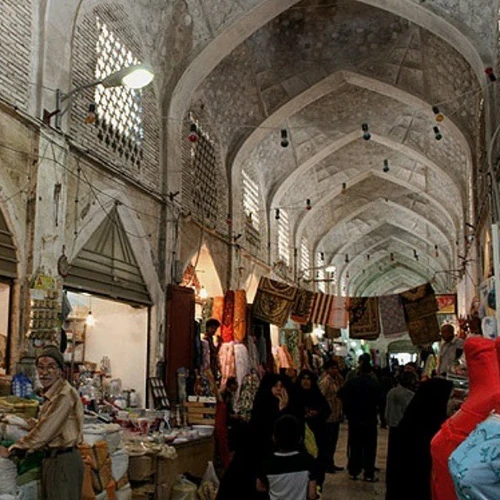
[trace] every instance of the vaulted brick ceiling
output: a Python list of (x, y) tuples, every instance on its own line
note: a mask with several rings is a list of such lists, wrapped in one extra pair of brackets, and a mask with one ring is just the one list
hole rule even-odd
[[(377, 294), (391, 292), (435, 278), (437, 289), (445, 290), (452, 285), (443, 272), (461, 265), (457, 256), (463, 248), (465, 223), (470, 219), (470, 190), (481, 109), (479, 81), (466, 59), (441, 38), (403, 18), (364, 3), (347, 0), (308, 0), (300, 2), (257, 30), (230, 53), (200, 85), (192, 102), (202, 102), (216, 127), (234, 183), (238, 181), (241, 169), (251, 172), (260, 184), (267, 221), (273, 232), (273, 209), (288, 206), (296, 247), (304, 235), (314, 250), (324, 252), (328, 264), (336, 264), (340, 278), (349, 274), (349, 293)], [(280, 129), (287, 129), (291, 144), (286, 148), (280, 147)], [(446, 120), (437, 124), (432, 108), (437, 103)], [(362, 139), (362, 123), (369, 124), (370, 140)], [(434, 126), (439, 126), (442, 140), (435, 140)], [(312, 200), (313, 210), (304, 210), (306, 198)], [(388, 160), (389, 171), (383, 171), (384, 160)]]

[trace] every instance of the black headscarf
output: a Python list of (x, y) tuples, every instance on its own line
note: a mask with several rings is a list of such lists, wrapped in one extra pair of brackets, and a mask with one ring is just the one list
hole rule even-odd
[[(314, 420), (322, 421), (326, 421), (331, 412), (330, 406), (321, 391), (317, 383), (317, 380), (313, 372), (307, 369), (303, 369), (300, 373), (295, 384), (295, 389), (299, 407), (305, 411), (307, 409), (311, 409), (317, 411), (318, 413)], [(302, 381), (306, 375), (309, 377), (311, 384), (310, 389), (304, 389), (302, 386)]]

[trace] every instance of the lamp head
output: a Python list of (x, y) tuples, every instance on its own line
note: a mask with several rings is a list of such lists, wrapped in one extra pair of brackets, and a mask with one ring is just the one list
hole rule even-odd
[(150, 65), (144, 64), (139, 64), (141, 65), (129, 66), (107, 76), (101, 83), (104, 87), (108, 88), (122, 85), (132, 89), (140, 89), (148, 85), (154, 79), (154, 73)]

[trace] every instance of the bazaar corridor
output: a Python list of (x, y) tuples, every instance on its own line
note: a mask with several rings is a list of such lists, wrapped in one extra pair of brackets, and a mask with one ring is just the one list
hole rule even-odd
[[(347, 472), (340, 472), (333, 474), (327, 474), (324, 487), (322, 500), (382, 500), (385, 496), (385, 471), (387, 452), (387, 441), (388, 431), (384, 429), (379, 429), (378, 440), (377, 460), (376, 464), (381, 470), (378, 474), (379, 482), (375, 483), (368, 483), (361, 480), (353, 481), (349, 478)], [(347, 462), (346, 454), (347, 442), (347, 424), (342, 424), (334, 463), (344, 466)]]

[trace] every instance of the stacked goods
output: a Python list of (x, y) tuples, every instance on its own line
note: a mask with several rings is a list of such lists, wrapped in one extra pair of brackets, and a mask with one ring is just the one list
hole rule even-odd
[(33, 418), (36, 417), (37, 412), (38, 408), (38, 401), (34, 400), (30, 400), (13, 396), (7, 396), (3, 397), (0, 397), (0, 413), (11, 414), (17, 415), (25, 419)]
[(187, 420), (189, 425), (198, 424), (215, 425), (216, 401), (216, 397), (189, 396), (185, 406), (187, 414)]

